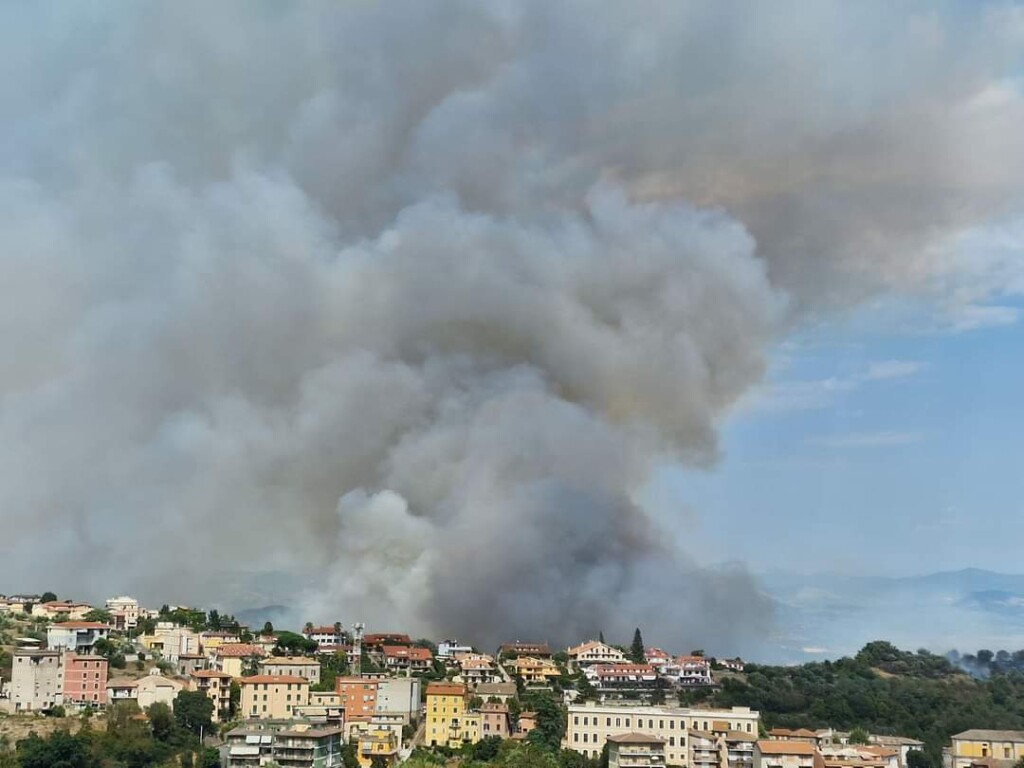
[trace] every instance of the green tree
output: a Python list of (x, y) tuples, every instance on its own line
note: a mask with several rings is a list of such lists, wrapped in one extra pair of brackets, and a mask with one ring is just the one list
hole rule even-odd
[(919, 750), (909, 750), (906, 757), (907, 768), (934, 768), (933, 760), (924, 752)]
[(870, 737), (868, 732), (864, 728), (857, 726), (850, 731), (849, 738), (849, 743), (857, 745), (867, 745), (870, 741)]
[(113, 624), (113, 617), (110, 611), (107, 610), (94, 608), (87, 613), (84, 617), (85, 621), (97, 622), (105, 624)]
[(341, 753), (344, 768), (360, 768), (360, 764), (356, 752), (356, 746), (352, 741), (342, 746)]
[(497, 758), (503, 739), (499, 736), (488, 736), (473, 744), (470, 751), (470, 756), (472, 760), (482, 762), (490, 762)]
[(645, 650), (640, 629), (638, 626), (635, 630), (632, 643), (630, 648), (629, 655), (632, 662), (638, 664), (642, 664), (646, 662)]
[(262, 631), (264, 635), (272, 635), (274, 632), (274, 628), (272, 622), (266, 621), (263, 627)]
[(202, 691), (183, 691), (178, 692), (174, 702), (174, 717), (180, 727), (196, 735), (203, 733), (210, 733), (211, 729), (213, 709), (213, 701)]
[(21, 768), (99, 768), (99, 760), (91, 754), (90, 745), (85, 737), (78, 735), (74, 736), (64, 729), (55, 732), (45, 739), (32, 732), (27, 738), (18, 742), (16, 752)]
[(162, 702), (156, 702), (148, 707), (147, 713), (151, 731), (153, 736), (157, 741), (168, 742), (173, 735), (175, 726), (175, 718), (169, 706)]
[(46, 591), (41, 595), (40, 600), (43, 603), (52, 602), (57, 601), (58, 597), (54, 592), (50, 591)]

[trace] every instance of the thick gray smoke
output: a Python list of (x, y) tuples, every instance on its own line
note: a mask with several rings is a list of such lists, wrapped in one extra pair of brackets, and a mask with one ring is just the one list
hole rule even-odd
[(706, 465), (716, 458), (715, 425), (761, 376), (773, 339), (806, 311), (842, 306), (883, 289), (923, 286), (942, 300), (969, 308), (991, 295), (984, 276), (965, 268), (948, 245), (965, 228), (1016, 212), (1024, 165), (1018, 130), (1024, 111), (1017, 86), (1005, 77), (1024, 36), (1019, 8), (873, 4), (600, 3), (474, 2), (185, 3), (7, 4), (0, 15), (0, 253), (0, 335), (0, 584), (82, 592), (136, 591), (149, 600), (221, 600), (221, 571), (312, 573), (316, 586), (297, 598), (311, 619), (363, 619), (380, 628), (461, 635), (483, 643), (514, 634), (559, 641), (598, 631), (620, 636), (639, 623), (656, 642), (710, 642), (721, 652), (751, 649), (771, 622), (768, 605), (742, 570), (701, 569), (633, 500), (654, 466), (666, 459)]

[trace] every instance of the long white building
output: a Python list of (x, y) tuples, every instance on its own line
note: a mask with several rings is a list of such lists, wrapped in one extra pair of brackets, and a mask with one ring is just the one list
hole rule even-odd
[(581, 753), (588, 757), (599, 757), (608, 737), (636, 733), (659, 737), (665, 741), (665, 759), (667, 764), (691, 768), (688, 734), (691, 730), (709, 733), (739, 732), (749, 734), (755, 739), (758, 734), (759, 712), (743, 707), (734, 707), (729, 710), (710, 710), (657, 706), (635, 706), (619, 704), (600, 704), (589, 702), (583, 704), (571, 704), (568, 709), (568, 725), (563, 746)]

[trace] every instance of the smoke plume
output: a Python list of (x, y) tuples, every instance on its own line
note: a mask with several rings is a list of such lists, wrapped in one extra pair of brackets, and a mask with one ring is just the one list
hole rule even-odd
[(1024, 110), (1012, 73), (1024, 34), (1024, 16), (1015, 7), (820, 3), (807, 4), (471, 2), (174, 3), (8, 4), (0, 14), (0, 239), (0, 333), (0, 578), (4, 584), (203, 603), (223, 600), (222, 572), (310, 573), (315, 584), (295, 599), (307, 617), (491, 641), (518, 635), (559, 642), (599, 631), (622, 637), (638, 623), (658, 643), (706, 642), (722, 653), (751, 649), (770, 625), (770, 607), (742, 569), (706, 569), (635, 502), (636, 493), (661, 461), (708, 465), (716, 459), (716, 425), (762, 375), (773, 342), (791, 323), (887, 291), (924, 290), (956, 311), (978, 311), (999, 290), (950, 246), (964, 231), (1019, 212), (1024, 150), (1017, 138)]

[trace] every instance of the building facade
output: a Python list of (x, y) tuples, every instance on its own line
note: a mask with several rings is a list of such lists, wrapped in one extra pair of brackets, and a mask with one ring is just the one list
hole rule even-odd
[(65, 704), (71, 703), (93, 707), (104, 707), (108, 702), (107, 694), (108, 660), (101, 656), (83, 655), (67, 652), (64, 658), (64, 678), (63, 699)]
[(951, 768), (965, 768), (977, 762), (992, 760), (1003, 760), (1015, 762), (1024, 757), (1024, 731), (972, 729), (952, 736), (951, 761)]
[(467, 709), (468, 701), (468, 693), (465, 685), (459, 684), (437, 682), (428, 684), (426, 698), (426, 728), (424, 738), (426, 743), (431, 746), (442, 746), (459, 747), (464, 741), (463, 728), (463, 717)]
[(607, 741), (608, 745), (608, 768), (665, 768), (665, 741), (659, 737), (648, 734), (634, 732), (626, 734), (610, 736)]
[(51, 624), (47, 629), (47, 647), (52, 650), (66, 650), (86, 654), (91, 651), (97, 640), (108, 638), (110, 629), (108, 625), (97, 622), (74, 621)]
[(316, 659), (305, 657), (269, 657), (259, 661), (259, 675), (280, 675), (301, 677), (307, 680), (312, 684), (320, 683), (321, 668), (320, 664)]
[(749, 734), (755, 738), (758, 732), (759, 713), (744, 707), (735, 707), (729, 710), (709, 710), (656, 706), (632, 706), (625, 704), (598, 704), (590, 702), (583, 704), (570, 704), (568, 708), (568, 723), (564, 745), (589, 757), (599, 757), (609, 736), (620, 735), (637, 732), (664, 739), (667, 764), (689, 766), (690, 762), (688, 732), (692, 730), (723, 733), (730, 731)]
[(63, 703), (64, 672), (63, 655), (59, 650), (17, 649), (12, 653), (11, 698), (15, 712), (36, 712), (50, 709)]
[(309, 682), (302, 677), (277, 675), (258, 675), (240, 679), (241, 695), (241, 715), (247, 718), (279, 720), (292, 719), (294, 708), (308, 705), (309, 696)]

